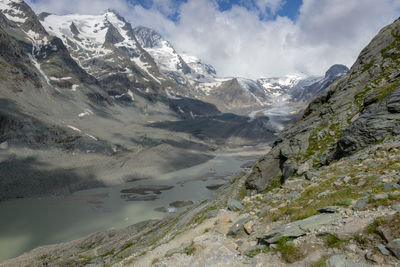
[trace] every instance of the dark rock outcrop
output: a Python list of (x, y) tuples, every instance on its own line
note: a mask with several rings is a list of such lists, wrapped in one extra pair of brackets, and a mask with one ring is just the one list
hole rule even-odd
[(375, 143), (393, 135), (400, 135), (400, 113), (398, 109), (400, 108), (400, 87), (397, 87), (389, 96), (379, 103), (369, 105), (362, 113), (357, 120), (354, 121), (343, 133), (338, 143), (334, 158), (337, 159), (350, 154), (359, 149)]

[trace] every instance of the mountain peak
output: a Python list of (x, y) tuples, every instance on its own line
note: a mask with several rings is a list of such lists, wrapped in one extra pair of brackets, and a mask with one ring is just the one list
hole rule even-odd
[(336, 64), (332, 66), (331, 66), (325, 74), (325, 78), (332, 78), (342, 76), (348, 72), (349, 70), (347, 66), (340, 64)]
[(104, 12), (104, 16), (108, 18), (109, 16), (114, 17), (124, 23), (128, 23), (127, 22), (124, 17), (119, 14), (116, 10), (112, 9), (107, 9), (105, 13)]
[(133, 29), (133, 30), (136, 37), (138, 41), (143, 48), (151, 48), (158, 47), (162, 45), (161, 42), (165, 40), (164, 39), (159, 33), (152, 29), (142, 26), (138, 26)]

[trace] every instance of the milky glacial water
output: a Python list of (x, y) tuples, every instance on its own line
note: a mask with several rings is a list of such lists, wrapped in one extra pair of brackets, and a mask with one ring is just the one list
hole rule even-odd
[[(267, 145), (264, 149), (256, 151), (250, 147), (234, 150), (217, 152), (215, 158), (203, 164), (166, 174), (156, 179), (136, 181), (117, 186), (80, 191), (65, 197), (54, 197), (35, 199), (22, 199), (0, 202), (0, 261), (15, 257), (36, 247), (48, 244), (70, 241), (98, 231), (123, 228), (141, 221), (156, 218), (162, 218), (169, 213), (155, 212), (153, 208), (164, 207), (173, 211), (169, 203), (180, 200), (186, 200), (199, 201), (211, 196), (214, 191), (207, 190), (206, 185), (228, 182), (232, 175), (239, 171), (242, 164), (258, 157), (266, 152)], [(121, 198), (121, 190), (140, 185), (173, 185), (173, 189), (160, 193), (159, 198), (153, 201), (126, 201)], [(179, 208), (178, 212), (186, 208)]]

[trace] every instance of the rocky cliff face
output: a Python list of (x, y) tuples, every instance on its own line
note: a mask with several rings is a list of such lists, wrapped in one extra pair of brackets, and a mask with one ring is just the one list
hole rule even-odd
[(380, 142), (398, 134), (398, 112), (396, 107), (398, 98), (398, 52), (400, 21), (396, 21), (381, 31), (361, 53), (359, 57), (348, 73), (344, 77), (330, 85), (325, 93), (313, 101), (306, 110), (303, 119), (293, 127), (282, 134), (281, 138), (276, 141), (271, 152), (259, 161), (247, 181), (247, 188), (261, 192), (273, 181), (277, 179), (283, 181), (293, 176), (296, 172), (302, 174), (346, 156), (375, 143)]

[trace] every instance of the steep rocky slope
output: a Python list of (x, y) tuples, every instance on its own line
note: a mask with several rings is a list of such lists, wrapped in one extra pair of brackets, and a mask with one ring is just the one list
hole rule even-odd
[(219, 189), (213, 199), (197, 203), (179, 215), (160, 221), (149, 221), (123, 230), (98, 233), (73, 242), (39, 248), (18, 258), (5, 262), (4, 266), (21, 266), (38, 264), (45, 259), (57, 266), (73, 265), (81, 266), (90, 264), (96, 266), (272, 266), (394, 266), (400, 265), (400, 180), (399, 91), (400, 19), (384, 28), (361, 53), (347, 75), (332, 84), (327, 91), (309, 105), (302, 120), (283, 133), (266, 156), (259, 160), (249, 172), (238, 175), (230, 184)]
[(285, 181), (296, 173), (303, 174), (310, 169), (328, 164), (333, 161), (352, 154), (356, 151), (376, 142), (380, 142), (398, 133), (398, 114), (396, 110), (398, 95), (398, 35), (400, 22), (396, 21), (382, 30), (361, 53), (359, 57), (346, 76), (332, 84), (325, 93), (310, 103), (305, 112), (302, 120), (283, 134), (275, 143), (270, 153), (258, 162), (247, 182), (247, 188), (260, 192), (264, 190), (270, 182), (278, 179)]

